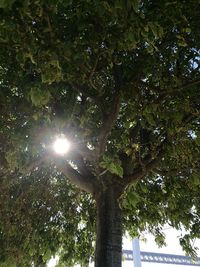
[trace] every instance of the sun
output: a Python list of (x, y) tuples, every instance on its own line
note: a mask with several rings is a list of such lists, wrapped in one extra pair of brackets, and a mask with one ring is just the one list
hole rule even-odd
[(60, 136), (59, 138), (58, 136), (53, 144), (53, 149), (57, 154), (62, 155), (66, 154), (69, 150), (71, 145), (70, 141), (65, 137), (64, 136)]

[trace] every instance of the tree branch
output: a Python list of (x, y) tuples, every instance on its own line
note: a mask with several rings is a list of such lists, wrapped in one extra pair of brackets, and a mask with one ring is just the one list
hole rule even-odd
[(112, 104), (110, 113), (107, 118), (105, 118), (104, 122), (103, 120), (103, 124), (100, 131), (99, 138), (99, 143), (97, 149), (97, 156), (100, 157), (105, 150), (107, 139), (110, 132), (117, 118), (119, 112), (120, 104), (120, 96), (118, 93), (114, 99), (114, 100)]
[(60, 171), (75, 185), (79, 187), (81, 189), (89, 193), (93, 194), (95, 190), (95, 183), (96, 181), (94, 177), (92, 176), (84, 176), (70, 166), (69, 163), (65, 162), (66, 163), (57, 163), (56, 166), (58, 169)]
[(32, 171), (36, 168), (38, 167), (39, 168), (43, 163), (48, 162), (53, 160), (58, 170), (62, 172), (73, 184), (77, 186), (81, 189), (89, 193), (94, 193), (94, 191), (96, 184), (96, 179), (88, 169), (87, 169), (85, 164), (81, 156), (81, 155), (75, 153), (70, 157), (72, 161), (75, 160), (75, 162), (80, 172), (80, 173), (71, 167), (69, 163), (66, 161), (60, 160), (60, 158), (53, 153), (48, 153), (48, 155), (46, 155), (32, 162), (26, 168), (27, 172), (31, 172)]
[(88, 78), (90, 83), (91, 83), (92, 87), (94, 86), (92, 80), (94, 74), (96, 70), (99, 60), (100, 56), (102, 53), (99, 53), (96, 58), (96, 59), (94, 63), (94, 65), (91, 70), (90, 74)]
[(130, 130), (130, 135), (131, 143), (135, 143), (136, 141), (137, 136), (141, 127), (140, 122), (139, 124), (139, 120), (138, 119), (136, 125), (132, 128)]
[(101, 157), (105, 150), (108, 137), (109, 134), (116, 120), (119, 113), (120, 105), (120, 92), (123, 85), (122, 68), (121, 64), (114, 64), (113, 67), (113, 76), (115, 83), (115, 96), (113, 101), (111, 105), (110, 112), (105, 118), (102, 125), (99, 136), (99, 143), (96, 149), (96, 151), (97, 159), (99, 159)]
[[(161, 161), (163, 153), (163, 151), (161, 151), (157, 156), (156, 158), (152, 159), (149, 163), (145, 164), (144, 163), (145, 159), (143, 162), (143, 166), (137, 168), (132, 174), (127, 176), (124, 178), (126, 182), (126, 186), (141, 179), (149, 173), (152, 169), (156, 167), (157, 164)], [(149, 160), (149, 157), (148, 158)]]
[(193, 86), (199, 85), (200, 83), (200, 78), (197, 79), (192, 81), (185, 82), (182, 86), (171, 88), (173, 89), (169, 90), (162, 91), (159, 86), (151, 85), (153, 84), (148, 84), (148, 82), (145, 82), (141, 80), (131, 84), (135, 87), (133, 88), (138, 88), (138, 86), (143, 86), (147, 87), (151, 89), (159, 95), (159, 96), (156, 100), (156, 102), (163, 100), (164, 97), (167, 96), (171, 96), (179, 93), (185, 90), (189, 89)]
[(193, 86), (198, 85), (200, 84), (200, 80), (199, 78), (195, 80), (190, 82), (186, 82), (186, 83), (179, 87), (174, 88), (173, 90), (167, 91), (162, 92), (161, 95), (168, 93), (172, 94), (181, 92), (187, 89), (189, 89)]
[(75, 144), (73, 148), (73, 152), (77, 154), (81, 155), (81, 157), (87, 161), (92, 162), (94, 161), (94, 151), (91, 150), (86, 147), (85, 145), (81, 144)]
[[(125, 180), (126, 186), (133, 182), (135, 182), (141, 179), (145, 176), (157, 166), (162, 159), (162, 157), (165, 152), (164, 146), (168, 140), (168, 138), (166, 138), (159, 147), (160, 147), (159, 151), (156, 157), (152, 159), (151, 154), (148, 154), (142, 161), (142, 165), (135, 170), (132, 174), (125, 176)], [(185, 118), (184, 118), (183, 122), (187, 123), (193, 118), (192, 114)]]
[(199, 173), (200, 171), (200, 167), (196, 166), (198, 167), (189, 167), (181, 169), (176, 169), (162, 170), (156, 169), (155, 172), (156, 173), (160, 175), (160, 176), (164, 176), (168, 175), (166, 176), (173, 175), (173, 176), (177, 175), (182, 176), (180, 175), (189, 176), (193, 173), (190, 173), (191, 168), (192, 170)]
[(124, 177), (126, 186), (133, 182), (135, 182), (141, 179), (145, 176), (156, 167), (159, 162), (161, 161), (163, 156), (165, 152), (164, 145), (166, 144), (167, 140), (166, 138), (161, 144), (159, 147), (157, 156), (153, 158), (151, 154), (148, 154), (142, 161), (142, 165), (137, 168), (133, 173)]
[(74, 151), (75, 153), (74, 152), (71, 158), (71, 161), (74, 162), (75, 165), (77, 165), (78, 169), (82, 175), (87, 176), (91, 176), (92, 174), (88, 168), (81, 154), (77, 153), (77, 151)]

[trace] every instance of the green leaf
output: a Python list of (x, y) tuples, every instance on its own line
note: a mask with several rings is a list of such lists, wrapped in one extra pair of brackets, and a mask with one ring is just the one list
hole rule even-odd
[(156, 243), (159, 247), (166, 246), (165, 237), (165, 235), (164, 234), (159, 232), (160, 233), (156, 233), (155, 240)]
[(145, 31), (148, 32), (149, 32), (149, 26), (147, 24), (144, 28)]
[(188, 27), (184, 29), (184, 33), (185, 32), (189, 34), (191, 33), (191, 28)]
[(127, 196), (128, 198), (128, 200), (131, 206), (136, 207), (137, 204), (141, 201), (141, 197), (135, 192), (134, 191), (130, 191)]
[(51, 258), (52, 254), (52, 253), (50, 249), (48, 249), (43, 256), (43, 260), (46, 262), (47, 261)]
[(200, 174), (198, 173), (194, 173), (191, 175), (191, 179), (192, 183), (196, 186), (199, 186), (200, 184)]
[(108, 169), (109, 169), (110, 172), (117, 175), (122, 178), (123, 176), (123, 169), (120, 165), (115, 163), (111, 163)]
[(103, 160), (100, 164), (101, 167), (108, 170), (110, 172), (117, 175), (118, 176), (122, 178), (123, 176), (123, 168), (121, 166), (121, 162), (117, 159), (113, 161), (113, 159), (109, 157), (104, 155)]
[(51, 97), (51, 95), (49, 91), (47, 90), (42, 90), (38, 88), (31, 88), (30, 93), (30, 98), (33, 104), (34, 105), (39, 107), (40, 106), (46, 105), (49, 101)]
[(181, 41), (178, 41), (178, 45), (182, 47), (187, 47), (187, 43), (183, 40), (179, 40)]

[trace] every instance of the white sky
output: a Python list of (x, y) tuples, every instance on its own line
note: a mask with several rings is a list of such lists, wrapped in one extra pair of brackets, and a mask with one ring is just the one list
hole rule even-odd
[[(166, 242), (167, 246), (166, 247), (158, 248), (156, 244), (152, 235), (148, 234), (144, 237), (147, 239), (147, 242), (140, 241), (140, 249), (141, 251), (150, 252), (164, 253), (169, 254), (184, 255), (184, 253), (182, 250), (178, 240), (179, 233), (173, 229), (169, 228), (171, 229), (166, 229), (164, 232), (166, 236)], [(142, 267), (183, 267), (183, 265), (167, 264), (154, 263), (150, 263), (142, 262)], [(132, 242), (130, 238), (124, 238), (123, 243), (123, 249), (126, 249), (131, 250), (132, 248)], [(130, 261), (126, 261), (122, 263), (122, 267), (134, 267), (134, 263)], [(195, 241), (195, 246), (199, 248), (199, 251), (198, 255), (200, 256), (200, 240)], [(53, 267), (55, 266), (56, 260), (51, 260), (50, 265), (49, 263), (48, 267)], [(90, 267), (94, 267), (92, 263)]]
[[(179, 243), (178, 237), (177, 236), (181, 235), (176, 230), (169, 228), (171, 229), (166, 229), (164, 232), (166, 236), (166, 242), (167, 246), (165, 247), (159, 248), (156, 244), (152, 235), (148, 234), (148, 235), (144, 237), (147, 238), (147, 243), (140, 241), (140, 249), (141, 251), (150, 252), (162, 253), (180, 255), (185, 255)], [(183, 267), (183, 265), (168, 264), (154, 263), (142, 262), (142, 267)], [(127, 239), (124, 243), (123, 249), (131, 249), (132, 247), (131, 239)], [(122, 267), (134, 267), (134, 266), (133, 262), (129, 261), (130, 262), (127, 261), (122, 264)], [(200, 240), (195, 241), (195, 246), (199, 248), (200, 250)], [(200, 255), (200, 251), (199, 250), (198, 255)]]

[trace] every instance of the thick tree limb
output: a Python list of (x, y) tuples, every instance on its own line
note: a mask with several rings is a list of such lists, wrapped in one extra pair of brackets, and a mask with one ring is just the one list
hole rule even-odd
[(107, 139), (110, 132), (117, 118), (119, 112), (120, 106), (120, 91), (122, 87), (123, 83), (122, 74), (122, 68), (121, 64), (114, 64), (113, 67), (113, 76), (115, 83), (115, 94), (116, 94), (112, 103), (111, 104), (110, 112), (105, 118), (102, 125), (99, 136), (99, 142), (96, 152), (97, 150), (97, 158), (100, 158), (103, 153), (105, 150)]
[(82, 154), (74, 153), (76, 154), (72, 155), (72, 159), (71, 159), (78, 168), (78, 169), (82, 175), (87, 176), (91, 176), (92, 174), (89, 170), (84, 161), (82, 156), (80, 155)]
[(80, 172), (80, 174), (77, 170), (73, 169), (67, 161), (60, 161), (57, 156), (53, 153), (49, 153), (49, 154), (37, 159), (30, 164), (26, 167), (27, 172), (30, 172), (37, 168), (38, 168), (43, 164), (45, 163), (53, 160), (58, 170), (64, 174), (73, 184), (77, 186), (81, 189), (92, 194), (94, 191), (96, 181), (94, 176), (92, 174), (87, 168), (81, 156), (75, 153), (71, 158), (75, 160), (77, 167)]
[(118, 93), (114, 99), (114, 100), (111, 106), (110, 112), (103, 122), (103, 124), (100, 131), (99, 138), (99, 142), (96, 152), (97, 150), (97, 157), (99, 158), (105, 150), (107, 139), (110, 132), (117, 118), (119, 112), (120, 104), (120, 96)]
[(95, 190), (95, 178), (92, 176), (84, 176), (70, 166), (69, 163), (65, 162), (66, 163), (57, 163), (56, 165), (59, 171), (61, 171), (73, 184), (77, 186), (81, 189), (89, 193), (93, 194)]
[(92, 162), (94, 161), (94, 151), (87, 148), (85, 145), (81, 144), (78, 144), (73, 147), (73, 152), (76, 154), (82, 155), (80, 156), (87, 161)]

